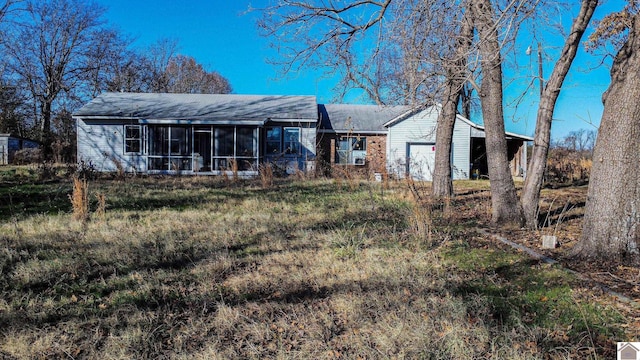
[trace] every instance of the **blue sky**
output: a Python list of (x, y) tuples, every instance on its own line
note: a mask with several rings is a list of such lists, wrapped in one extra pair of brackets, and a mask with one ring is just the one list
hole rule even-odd
[[(279, 77), (279, 69), (266, 61), (276, 54), (268, 45), (268, 40), (259, 36), (255, 24), (258, 13), (245, 13), (251, 2), (242, 0), (225, 1), (221, 0), (193, 0), (186, 2), (170, 0), (97, 0), (107, 8), (106, 19), (110, 25), (135, 38), (134, 46), (143, 48), (163, 38), (176, 39), (179, 43), (179, 53), (193, 57), (208, 69), (217, 71), (229, 80), (236, 94), (316, 95), (320, 103), (340, 101), (332, 91), (337, 81), (322, 76), (318, 69), (288, 75), (285, 79)], [(601, 95), (609, 83), (609, 69), (605, 66), (598, 66), (603, 56), (592, 56), (581, 50), (563, 89), (555, 114), (552, 137), (557, 139), (565, 136), (568, 132), (582, 128), (592, 129), (599, 124), (602, 111)], [(533, 135), (537, 105), (538, 88), (534, 87), (528, 91), (517, 111), (509, 106), (505, 109), (507, 130), (528, 135)], [(521, 74), (538, 70), (535, 66), (536, 57), (524, 55), (529, 41), (526, 37), (519, 46), (522, 50), (522, 59), (518, 59)], [(513, 85), (506, 88), (506, 103), (515, 96), (530, 79), (514, 75)], [(622, 0), (608, 0), (596, 17), (622, 6)], [(558, 39), (543, 39), (543, 49), (551, 55), (558, 46)], [(550, 65), (545, 65), (545, 76), (551, 72)], [(255, 7), (266, 1), (261, 0), (252, 2)], [(571, 14), (567, 14), (566, 20), (571, 21)], [(535, 54), (536, 43), (532, 46)]]

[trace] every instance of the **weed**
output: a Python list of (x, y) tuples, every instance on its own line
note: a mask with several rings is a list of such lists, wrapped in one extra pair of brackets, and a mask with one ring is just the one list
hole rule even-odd
[(230, 165), (230, 169), (233, 177), (233, 181), (236, 182), (239, 180), (238, 173), (239, 167), (238, 161), (234, 159), (232, 159), (229, 161)]
[(269, 188), (273, 186), (274, 174), (272, 165), (269, 163), (265, 163), (267, 164), (263, 164), (259, 165), (259, 174), (261, 183), (263, 188)]
[(365, 244), (365, 237), (366, 225), (362, 226), (361, 229), (355, 229), (353, 224), (347, 224), (343, 229), (336, 231), (332, 246), (335, 250), (336, 256), (341, 259), (354, 259), (363, 248)]
[(96, 193), (97, 207), (95, 211), (95, 214), (102, 219), (104, 219), (106, 211), (106, 195), (103, 193)]
[(74, 177), (73, 180), (73, 188), (72, 193), (69, 197), (71, 202), (73, 213), (73, 218), (78, 221), (84, 222), (88, 221), (89, 217), (89, 200), (88, 187), (87, 180)]

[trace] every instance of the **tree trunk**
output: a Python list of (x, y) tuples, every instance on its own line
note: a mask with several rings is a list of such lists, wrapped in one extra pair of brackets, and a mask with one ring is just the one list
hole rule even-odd
[(453, 191), (451, 167), (451, 152), (453, 131), (457, 113), (456, 107), (459, 97), (459, 93), (452, 81), (447, 80), (447, 89), (448, 93), (443, 103), (437, 119), (436, 142), (435, 163), (433, 177), (433, 196), (438, 198), (449, 197), (453, 195)]
[(53, 142), (53, 136), (51, 128), (52, 106), (51, 102), (47, 100), (43, 100), (44, 102), (42, 105), (42, 126), (41, 131), (42, 153), (43, 159), (48, 161), (53, 159), (53, 150), (52, 146)]
[(496, 27), (493, 17), (493, 11), (490, 0), (472, 0), (472, 7), (474, 22), (479, 34), (479, 48), (481, 59), (482, 79), (480, 87), (480, 93), (482, 112), (485, 128), (485, 138), (492, 204), (492, 223), (496, 225), (522, 225), (523, 221), (522, 213), (512, 176), (510, 171), (504, 122), (501, 56)]
[(582, 37), (598, 4), (598, 0), (583, 0), (580, 11), (572, 26), (570, 34), (566, 40), (560, 57), (556, 63), (546, 86), (542, 92), (537, 117), (536, 128), (534, 138), (534, 145), (528, 168), (521, 199), (524, 217), (528, 228), (534, 229), (538, 228), (538, 210), (540, 195), (549, 149), (551, 124), (556, 103), (563, 83), (577, 52)]
[(433, 195), (436, 197), (449, 197), (453, 195), (453, 191), (451, 167), (451, 152), (453, 131), (457, 114), (457, 106), (465, 83), (468, 70), (467, 63), (467, 58), (471, 45), (473, 33), (473, 24), (466, 14), (463, 18), (453, 59), (450, 59), (451, 63), (445, 66), (447, 71), (447, 78), (445, 82), (445, 91), (443, 104), (437, 120), (435, 164), (433, 178)]
[(640, 177), (637, 172), (640, 159), (639, 143), (640, 139), (640, 14), (635, 14), (631, 20), (632, 24), (627, 41), (616, 56), (611, 72), (611, 84), (604, 96), (604, 110), (593, 155), (593, 164), (587, 198), (581, 241), (576, 247), (575, 254), (582, 257), (599, 257), (604, 258), (619, 257), (631, 254), (637, 255), (640, 238)]

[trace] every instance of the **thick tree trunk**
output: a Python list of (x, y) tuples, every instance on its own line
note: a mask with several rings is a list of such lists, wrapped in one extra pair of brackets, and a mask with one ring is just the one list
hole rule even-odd
[(457, 106), (464, 87), (468, 70), (467, 63), (467, 58), (471, 45), (473, 33), (473, 25), (471, 20), (465, 13), (462, 22), (454, 56), (449, 65), (445, 65), (447, 69), (447, 78), (445, 82), (445, 92), (441, 110), (439, 114), (437, 122), (435, 164), (433, 178), (433, 195), (436, 197), (449, 197), (453, 195), (453, 191), (451, 167), (451, 152), (453, 131), (457, 114)]
[(533, 149), (529, 164), (521, 198), (523, 213), (528, 227), (534, 229), (538, 227), (538, 209), (540, 196), (549, 148), (551, 124), (556, 103), (563, 83), (575, 57), (582, 37), (598, 4), (598, 0), (583, 0), (580, 11), (572, 26), (569, 36), (566, 40), (562, 52), (542, 93), (538, 110)]
[(492, 222), (497, 225), (522, 225), (523, 221), (522, 212), (509, 166), (504, 121), (503, 104), (502, 69), (500, 50), (496, 28), (493, 18), (493, 10), (490, 0), (472, 0), (472, 7), (474, 22), (478, 31), (480, 43), (479, 48), (481, 58), (482, 80), (480, 88), (480, 93), (482, 112), (485, 128), (487, 157), (492, 203)]
[(617, 55), (611, 70), (611, 84), (604, 96), (604, 110), (593, 155), (593, 162), (587, 199), (581, 241), (576, 247), (575, 252), (578, 256), (609, 258), (633, 254), (637, 256), (640, 237), (640, 176), (638, 176), (638, 166), (640, 162), (640, 66), (640, 14), (635, 14), (632, 19), (632, 24), (627, 41)]
[(436, 142), (435, 163), (433, 177), (433, 196), (440, 198), (449, 197), (453, 195), (453, 191), (451, 167), (451, 152), (453, 132), (457, 112), (456, 107), (459, 96), (459, 92), (451, 82), (447, 80), (449, 93), (442, 105), (442, 108), (438, 116), (436, 134)]

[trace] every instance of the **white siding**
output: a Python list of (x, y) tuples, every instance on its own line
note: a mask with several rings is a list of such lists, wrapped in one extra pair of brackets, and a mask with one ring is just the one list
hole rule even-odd
[(124, 154), (124, 127), (125, 123), (111, 121), (107, 122), (93, 121), (86, 121), (78, 118), (77, 129), (78, 161), (90, 162), (98, 171), (117, 171), (116, 161), (122, 165), (127, 172), (143, 172), (147, 170), (142, 156), (133, 154)]
[(469, 179), (470, 173), (470, 163), (471, 141), (470, 134), (471, 126), (457, 117), (454, 127), (452, 153), (452, 178), (455, 180)]
[(0, 165), (7, 165), (9, 162), (9, 137), (7, 136), (0, 136)]
[[(389, 172), (403, 178), (407, 168), (406, 161), (408, 144), (412, 143), (435, 144), (438, 109), (434, 107), (431, 107), (389, 126), (389, 131), (387, 145), (387, 163)], [(469, 179), (470, 138), (470, 125), (457, 118), (454, 128), (452, 150), (452, 175), (454, 179)]]

